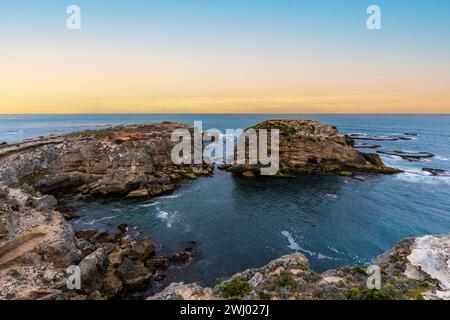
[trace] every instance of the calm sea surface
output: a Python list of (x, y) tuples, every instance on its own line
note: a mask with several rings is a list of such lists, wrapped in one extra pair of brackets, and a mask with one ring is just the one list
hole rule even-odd
[(102, 227), (111, 228), (120, 223), (130, 224), (134, 234), (150, 236), (168, 253), (183, 248), (183, 241), (197, 241), (197, 259), (192, 263), (171, 274), (167, 281), (181, 280), (187, 282), (195, 281), (207, 285), (213, 285), (216, 278), (229, 276), (250, 267), (258, 267), (277, 257), (297, 251), (304, 253), (316, 271), (347, 265), (367, 265), (379, 254), (388, 249), (404, 237), (450, 232), (450, 177), (433, 177), (422, 171), (423, 166), (450, 170), (450, 115), (0, 115), (0, 141), (12, 142), (27, 138), (116, 125), (176, 121), (192, 124), (194, 120), (203, 120), (203, 128), (231, 129), (246, 128), (266, 119), (277, 118), (307, 118), (338, 126), (340, 132), (384, 135), (410, 133), (417, 133), (412, 141), (380, 142), (385, 150), (426, 151), (435, 154), (435, 158), (421, 162), (411, 162), (395, 157), (383, 156), (386, 164), (403, 169), (405, 173), (392, 176), (365, 175), (363, 180), (329, 175), (301, 176), (294, 180), (272, 179), (242, 180), (216, 169), (215, 176), (187, 182), (172, 194), (146, 201), (84, 201), (75, 199), (69, 202), (78, 211), (79, 217), (73, 221), (74, 228)]

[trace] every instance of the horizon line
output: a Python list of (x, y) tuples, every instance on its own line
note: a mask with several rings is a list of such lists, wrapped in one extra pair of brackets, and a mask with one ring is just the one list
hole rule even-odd
[(306, 112), (292, 113), (293, 112), (287, 113), (248, 113), (202, 113), (198, 112), (190, 113), (160, 113), (155, 113), (0, 113), (0, 116), (5, 115), (11, 116), (12, 115), (450, 115), (450, 112), (446, 113), (319, 113), (310, 113)]

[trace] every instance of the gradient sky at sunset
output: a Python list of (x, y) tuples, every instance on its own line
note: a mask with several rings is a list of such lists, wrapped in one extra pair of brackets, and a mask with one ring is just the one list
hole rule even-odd
[[(0, 2), (0, 113), (450, 113), (450, 1), (378, 0), (211, 0), (97, 1), (88, 0), (56, 1), (10, 0)], [(80, 5), (82, 12), (82, 31), (66, 30), (66, 7), (71, 4)], [(369, 31), (366, 27), (366, 9), (373, 3), (382, 8), (382, 31)]]

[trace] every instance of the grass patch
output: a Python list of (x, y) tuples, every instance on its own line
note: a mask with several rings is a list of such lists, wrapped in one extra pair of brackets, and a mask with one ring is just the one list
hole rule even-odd
[(366, 268), (361, 267), (357, 266), (355, 267), (353, 267), (352, 270), (353, 272), (361, 274), (365, 276), (368, 276)]
[(381, 291), (373, 289), (374, 290), (368, 289), (350, 288), (346, 294), (346, 298), (349, 300), (390, 300), (389, 296), (385, 293)]
[(213, 289), (214, 294), (222, 294), (225, 298), (242, 297), (251, 293), (251, 289), (250, 285), (247, 281), (241, 280), (237, 280), (237, 279), (227, 283), (223, 282), (215, 286), (214, 291)]
[(271, 295), (267, 293), (261, 292), (260, 294), (259, 292), (259, 296), (258, 294), (260, 300), (271, 300), (272, 296)]
[(278, 285), (284, 287), (288, 286), (292, 288), (294, 288), (297, 286), (297, 282), (296, 281), (288, 271), (282, 270), (279, 275), (278, 274), (276, 280)]
[(424, 300), (422, 293), (423, 288), (413, 288), (415, 289), (410, 289), (406, 292), (406, 296), (414, 300)]
[(296, 128), (285, 125), (264, 125), (260, 124), (253, 127), (251, 128), (256, 129), (264, 129), (269, 130), (278, 129), (279, 131), (288, 135), (293, 135), (297, 133), (297, 129)]
[(193, 180), (197, 179), (198, 177), (199, 176), (195, 173), (191, 171), (184, 173), (185, 177), (190, 179)]

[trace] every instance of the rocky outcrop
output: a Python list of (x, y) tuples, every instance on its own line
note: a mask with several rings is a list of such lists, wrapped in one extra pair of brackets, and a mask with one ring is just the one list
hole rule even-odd
[(350, 134), (349, 136), (351, 139), (360, 140), (380, 141), (394, 141), (407, 140), (411, 140), (413, 139), (407, 136), (413, 135), (411, 134), (399, 135), (385, 136), (379, 136), (363, 134)]
[(193, 130), (193, 128), (180, 123), (164, 123), (160, 124), (117, 127), (96, 131), (89, 131), (73, 133), (63, 136), (51, 136), (47, 138), (28, 140), (14, 144), (0, 150), (0, 181), (9, 186), (18, 186), (26, 184), (43, 193), (57, 192), (61, 190), (93, 195), (128, 195), (132, 197), (154, 196), (174, 189), (177, 182), (181, 179), (194, 175), (208, 175), (213, 171), (211, 166), (196, 165), (188, 166), (174, 165), (171, 160), (172, 147), (176, 144), (170, 140), (173, 131), (177, 129), (186, 129)]
[(389, 155), (396, 156), (400, 157), (406, 160), (413, 161), (421, 160), (422, 159), (431, 158), (435, 157), (435, 155), (431, 153), (427, 152), (417, 152), (417, 153), (402, 151), (397, 150), (393, 151), (389, 151), (379, 150), (377, 153)]
[[(384, 173), (388, 174), (401, 172), (393, 168), (386, 167), (379, 156), (375, 155), (367, 156), (354, 148), (354, 142), (346, 136), (340, 133), (336, 127), (323, 124), (319, 122), (310, 120), (267, 120), (251, 128), (252, 129), (265, 129), (269, 131), (273, 129), (278, 129), (280, 133), (279, 142), (279, 152), (280, 164), (279, 175), (294, 173), (341, 172), (362, 171), (367, 172)], [(237, 164), (222, 166), (222, 168), (235, 174), (251, 177), (260, 174), (261, 165), (255, 165), (247, 164), (243, 165)]]
[(366, 268), (360, 267), (345, 267), (318, 274), (312, 271), (305, 256), (300, 253), (295, 253), (279, 258), (260, 268), (250, 269), (235, 275), (219, 284), (214, 288), (203, 288), (196, 284), (173, 283), (161, 292), (148, 298), (153, 300), (182, 299), (208, 300), (213, 299), (245, 299), (258, 300), (281, 299), (308, 299), (405, 300), (430, 299), (450, 299), (450, 234), (446, 235), (428, 236), (403, 240), (396, 247), (377, 258), (373, 263), (380, 268), (381, 280), (381, 290), (367, 288), (368, 273)]
[[(96, 298), (107, 297), (114, 291), (120, 294), (130, 286), (139, 286), (141, 281), (147, 281), (153, 273), (148, 270), (159, 264), (142, 257), (154, 253), (155, 248), (142, 244), (129, 248), (115, 237), (102, 230), (86, 231), (75, 237), (71, 227), (56, 208), (57, 202), (54, 196), (76, 193), (93, 196), (151, 197), (173, 190), (181, 180), (211, 174), (213, 167), (205, 165), (173, 165), (170, 155), (175, 142), (170, 140), (173, 130), (181, 128), (193, 131), (193, 128), (179, 123), (162, 123), (162, 124), (127, 126), (26, 140), (22, 142), (4, 145), (0, 150), (0, 298), (73, 298), (72, 294), (60, 290), (65, 287), (66, 269), (69, 265), (79, 265), (90, 291), (81, 294), (74, 298)], [(120, 241), (120, 250), (129, 252), (135, 259), (122, 261), (120, 265), (109, 264), (110, 254)], [(98, 275), (104, 275), (109, 282), (105, 284), (103, 280), (99, 280)], [(113, 261), (118, 261), (120, 254), (115, 254)], [(163, 258), (170, 262), (177, 256)], [(152, 266), (145, 266), (147, 262)]]
[(423, 168), (422, 170), (426, 172), (431, 173), (431, 175), (436, 176), (442, 176), (446, 177), (450, 176), (450, 172), (446, 170), (442, 169), (430, 168)]
[(354, 148), (365, 149), (375, 149), (383, 147), (381, 145), (365, 143), (357, 143), (353, 145)]

